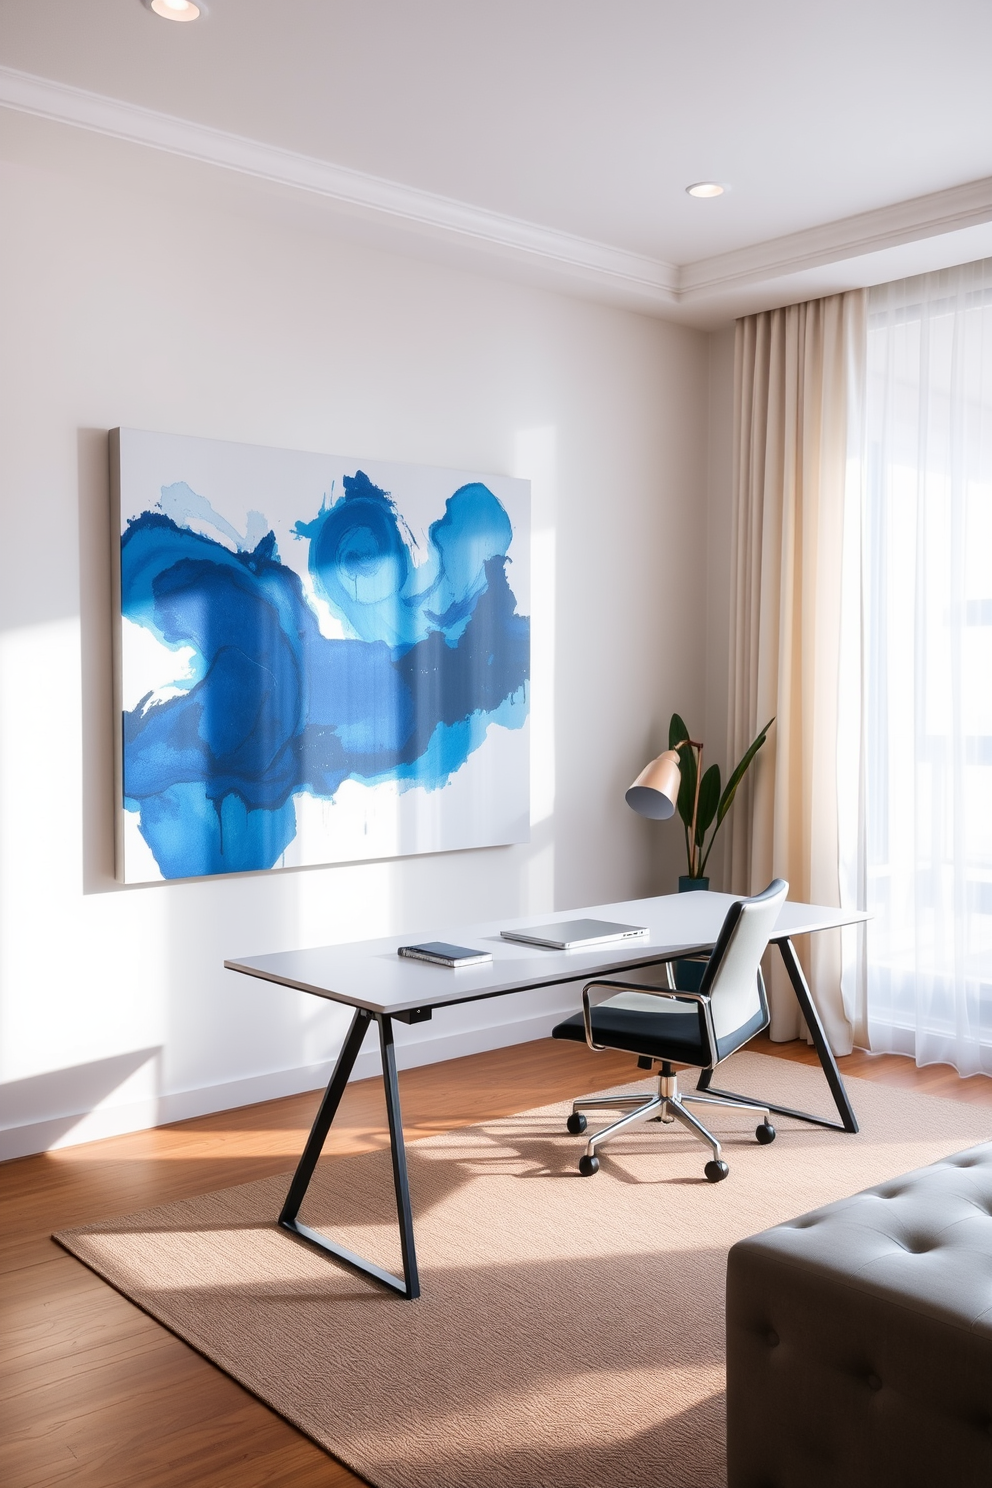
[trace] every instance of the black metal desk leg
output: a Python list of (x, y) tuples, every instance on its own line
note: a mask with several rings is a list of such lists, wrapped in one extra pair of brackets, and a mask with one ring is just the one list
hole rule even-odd
[(279, 1217), (280, 1225), (288, 1225), (295, 1221), (363, 1041), (372, 1015), (363, 1009), (357, 1009), (316, 1116)]
[(383, 1043), (383, 1073), (389, 1119), (405, 1275), (403, 1281), (388, 1271), (333, 1242), (320, 1232), (300, 1222), (297, 1217), (322, 1149), (373, 1015), (364, 1009), (357, 1009), (319, 1109), (278, 1220), (281, 1227), (408, 1299), (420, 1296), (413, 1242), (413, 1231), (399, 1112), (398, 1090), (390, 1027), (388, 1035), (389, 1055), (388, 1063), (380, 1019), (380, 1036)]
[(859, 1127), (838, 1068), (791, 940), (787, 937), (776, 941), (798, 1001), (800, 1009), (810, 1033), (844, 1130), (850, 1133), (858, 1133)]
[(391, 1018), (384, 1015), (378, 1017), (382, 1063), (382, 1070), (390, 1135), (390, 1144), (404, 1274), (406, 1279), (406, 1294), (411, 1300), (421, 1295), (415, 1249), (412, 1213), (411, 1208)]
[(703, 1070), (697, 1082), (697, 1089), (715, 1096), (765, 1107), (772, 1112), (852, 1134), (859, 1132), (859, 1126), (791, 940), (786, 937), (772, 942), (777, 945), (811, 1036), (839, 1116), (839, 1122), (817, 1117), (811, 1114), (712, 1087), (713, 1070)]

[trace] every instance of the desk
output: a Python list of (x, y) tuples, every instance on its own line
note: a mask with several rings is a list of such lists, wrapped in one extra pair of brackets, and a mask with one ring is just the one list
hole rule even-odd
[[(436, 1009), (572, 981), (584, 981), (634, 970), (711, 950), (734, 896), (702, 891), (595, 906), (540, 917), (510, 918), (467, 926), (435, 925), (422, 934), (224, 961), (225, 967), (353, 1007), (354, 1015), (278, 1220), (280, 1226), (410, 1300), (420, 1294), (400, 1108), (392, 1020), (410, 1024), (430, 1020)], [(299, 1210), (365, 1035), (373, 1020), (378, 1026), (403, 1268), (402, 1280), (298, 1221)], [(865, 913), (785, 902), (772, 937), (781, 954), (829, 1084), (840, 1119), (837, 1123), (774, 1105), (770, 1110), (854, 1133), (859, 1128), (791, 941), (795, 936), (866, 920)], [(649, 936), (572, 951), (545, 950), (501, 939), (500, 932), (580, 916), (648, 926)], [(456, 970), (398, 957), (397, 946), (427, 940), (443, 940), (493, 951), (493, 962)], [(702, 1071), (698, 1089), (710, 1089), (711, 1071)]]

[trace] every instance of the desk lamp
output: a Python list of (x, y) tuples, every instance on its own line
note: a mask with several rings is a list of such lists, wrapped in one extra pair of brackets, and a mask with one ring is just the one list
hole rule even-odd
[(665, 751), (644, 768), (626, 793), (625, 800), (634, 811), (647, 818), (658, 820), (667, 820), (675, 814), (681, 780), (681, 775), (678, 750), (673, 748)]
[[(670, 725), (670, 747), (649, 763), (626, 792), (626, 803), (641, 816), (656, 820), (668, 820), (678, 811), (685, 828), (688, 872), (680, 882), (680, 887), (703, 888), (709, 886), (705, 874), (706, 864), (717, 833), (732, 805), (738, 788), (755, 756), (764, 743), (774, 718), (759, 732), (738, 763), (722, 792), (720, 768), (713, 764), (704, 772), (702, 766), (703, 744), (690, 738), (682, 717), (674, 713)], [(709, 843), (704, 839), (710, 830)]]

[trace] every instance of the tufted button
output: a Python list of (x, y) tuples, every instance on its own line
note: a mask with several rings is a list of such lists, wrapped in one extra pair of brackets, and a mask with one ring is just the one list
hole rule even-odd
[(779, 1336), (774, 1329), (769, 1329), (765, 1335), (768, 1346), (773, 1348), (778, 1346), (780, 1341)]
[(879, 1391), (882, 1387), (882, 1383), (880, 1379), (874, 1372), (868, 1374), (867, 1379), (867, 1383), (870, 1389), (874, 1392)]

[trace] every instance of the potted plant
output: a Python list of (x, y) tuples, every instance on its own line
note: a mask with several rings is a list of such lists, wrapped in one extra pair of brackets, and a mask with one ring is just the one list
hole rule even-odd
[[(683, 719), (673, 712), (669, 733), (669, 748), (678, 752), (681, 777), (676, 809), (684, 825), (688, 872), (679, 878), (679, 892), (708, 889), (709, 879), (704, 870), (718, 832), (733, 803), (738, 788), (754, 758), (764, 743), (774, 718), (767, 723), (747, 749), (721, 792), (721, 776), (719, 766), (715, 764), (702, 773), (703, 743), (692, 740)], [(707, 843), (705, 835), (713, 827)]]

